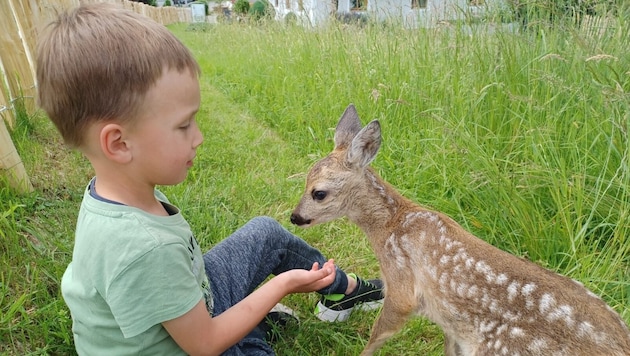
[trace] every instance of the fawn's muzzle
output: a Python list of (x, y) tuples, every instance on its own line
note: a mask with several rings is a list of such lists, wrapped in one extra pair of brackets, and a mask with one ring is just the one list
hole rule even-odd
[(292, 213), (290, 219), (291, 223), (292, 223), (298, 226), (307, 225), (308, 225), (313, 221), (310, 219), (305, 219), (301, 216), (295, 213)]

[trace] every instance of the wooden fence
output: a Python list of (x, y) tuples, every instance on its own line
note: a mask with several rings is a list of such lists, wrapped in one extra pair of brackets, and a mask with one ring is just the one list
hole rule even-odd
[(165, 7), (157, 8), (140, 3), (124, 0), (0, 0), (0, 178), (4, 177), (10, 186), (21, 192), (27, 192), (33, 189), (20, 157), (9, 135), (9, 130), (15, 123), (17, 114), (21, 111), (30, 116), (36, 109), (36, 94), (37, 86), (35, 74), (34, 52), (37, 36), (41, 29), (61, 12), (87, 2), (104, 2), (117, 3), (124, 7), (152, 18), (156, 21), (165, 25), (178, 22), (192, 22), (191, 8)]

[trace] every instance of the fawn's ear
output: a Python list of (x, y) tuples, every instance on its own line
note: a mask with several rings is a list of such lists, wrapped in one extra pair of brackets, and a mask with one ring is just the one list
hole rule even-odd
[(346, 155), (348, 163), (352, 166), (357, 166), (362, 168), (370, 164), (375, 158), (381, 144), (381, 130), (379, 121), (373, 120), (361, 130), (353, 139)]
[(336, 127), (334, 137), (335, 149), (339, 149), (346, 148), (349, 146), (353, 139), (361, 129), (361, 123), (358, 114), (354, 105), (350, 104), (346, 109), (342, 115)]

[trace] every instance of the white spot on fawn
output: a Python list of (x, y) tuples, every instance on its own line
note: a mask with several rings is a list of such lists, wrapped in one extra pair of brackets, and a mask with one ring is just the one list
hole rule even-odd
[(518, 314), (516, 314), (508, 310), (504, 312), (503, 317), (506, 320), (514, 322), (520, 319), (520, 315)]
[(466, 295), (467, 290), (469, 290), (468, 285), (464, 283), (460, 283), (457, 287), (456, 292), (459, 297), (465, 297)]
[(449, 277), (447, 273), (443, 272), (440, 276), (438, 282), (440, 286), (440, 291), (444, 293), (448, 293), (447, 288)]
[(556, 301), (552, 295), (548, 293), (544, 293), (540, 300), (539, 309), (539, 310), (541, 314), (547, 314), (548, 311), (555, 306)]
[(518, 295), (519, 291), (520, 284), (518, 282), (514, 281), (510, 283), (507, 288), (508, 294), (508, 300), (509, 302), (513, 302), (517, 295)]
[(437, 267), (430, 264), (425, 261), (424, 265), (426, 266), (425, 268), (430, 278), (435, 281), (437, 280)]
[(440, 265), (443, 266), (447, 265), (450, 261), (451, 260), (451, 256), (447, 255), (443, 255), (440, 259)]
[(524, 337), (525, 335), (525, 333), (523, 329), (518, 327), (512, 327), (510, 330), (509, 334), (511, 338)]
[(547, 347), (547, 342), (543, 339), (534, 339), (536, 340), (532, 341), (528, 347), (529, 350), (536, 354), (541, 354)]
[(496, 331), (496, 335), (499, 336), (509, 327), (505, 324), (503, 324), (497, 328)]
[[(395, 234), (392, 234), (386, 241), (385, 245), (390, 254), (394, 259), (398, 268), (402, 269), (406, 267), (407, 260), (402, 252)], [(402, 238), (406, 237), (404, 234)]]
[(588, 336), (592, 334), (594, 330), (593, 325), (588, 322), (580, 322), (578, 326), (578, 336), (583, 337)]
[(469, 270), (474, 266), (475, 262), (475, 260), (471, 257), (470, 257), (466, 259), (465, 264), (466, 268)]
[(416, 221), (420, 215), (420, 213), (418, 212), (412, 212), (414, 213), (409, 213), (405, 216), (405, 220), (403, 222), (402, 226), (403, 228), (407, 228), (409, 225), (415, 223), (415, 219)]
[(534, 299), (532, 295), (533, 291), (538, 287), (536, 285), (532, 283), (528, 283), (522, 287), (521, 293), (526, 299), (526, 305), (527, 309), (533, 309), (535, 305), (535, 303)]
[(484, 321), (480, 322), (479, 327), (479, 331), (482, 333), (488, 333), (492, 331), (496, 326), (498, 324), (496, 321), (492, 320), (488, 321)]
[(453, 257), (453, 262), (465, 261), (467, 258), (468, 257), (465, 249), (461, 247)]
[(574, 321), (572, 315), (573, 311), (571, 307), (566, 305), (562, 305), (556, 308), (548, 314), (546, 318), (551, 322), (558, 320), (563, 319), (568, 327), (573, 327)]
[(490, 266), (485, 262), (483, 261), (478, 261), (475, 265), (475, 270), (479, 273), (483, 274), (485, 277), (487, 282), (490, 283), (497, 282), (497, 277)]
[(496, 281), (497, 284), (502, 285), (506, 283), (508, 279), (508, 277), (504, 274), (502, 273), (498, 275)]

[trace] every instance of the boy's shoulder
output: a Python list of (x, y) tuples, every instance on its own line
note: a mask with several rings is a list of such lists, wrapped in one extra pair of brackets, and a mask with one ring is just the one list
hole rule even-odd
[(156, 190), (156, 197), (163, 202), (168, 210), (175, 210), (171, 216), (159, 216), (148, 213), (140, 209), (113, 202), (100, 199), (92, 195), (88, 186), (85, 192), (79, 213), (75, 234), (75, 243), (79, 248), (84, 243), (86, 248), (95, 247), (107, 248), (109, 250), (125, 250), (130, 251), (155, 248), (157, 246), (171, 244), (187, 244), (190, 239), (192, 232), (189, 224), (178, 211), (176, 207), (172, 205), (164, 194)]

